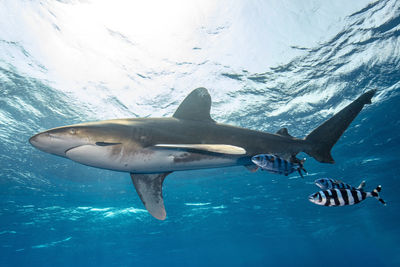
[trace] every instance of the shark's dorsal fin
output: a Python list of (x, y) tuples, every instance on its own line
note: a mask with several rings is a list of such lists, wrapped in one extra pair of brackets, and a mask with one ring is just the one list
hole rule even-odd
[(157, 219), (162, 220), (166, 219), (166, 213), (163, 200), (162, 191), (162, 185), (165, 177), (172, 172), (165, 172), (167, 173), (149, 174), (137, 174), (131, 173), (130, 175), (137, 192), (146, 208), (151, 215)]
[(288, 129), (286, 128), (282, 128), (275, 133), (282, 136), (293, 137), (288, 133)]
[(180, 119), (200, 121), (215, 122), (210, 116), (211, 102), (211, 98), (206, 88), (197, 88), (190, 93), (183, 101), (178, 108), (174, 114), (173, 117)]
[(242, 155), (246, 154), (246, 150), (244, 148), (236, 146), (223, 144), (158, 144), (154, 146), (156, 147), (168, 149), (189, 150), (201, 152), (207, 152), (224, 154), (233, 155)]

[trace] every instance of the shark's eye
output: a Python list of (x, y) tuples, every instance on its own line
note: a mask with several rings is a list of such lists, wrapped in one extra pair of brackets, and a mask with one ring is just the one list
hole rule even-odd
[(70, 129), (70, 134), (75, 135), (76, 134), (76, 130), (73, 128)]

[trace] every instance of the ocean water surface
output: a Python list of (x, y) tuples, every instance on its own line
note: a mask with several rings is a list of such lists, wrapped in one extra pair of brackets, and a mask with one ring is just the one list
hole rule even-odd
[[(276, 1), (100, 1), (5, 0), (0, 3), (0, 266), (7, 266), (206, 266), (400, 266), (400, 241), (399, 154), (400, 142), (400, 2), (395, 0), (369, 1)], [(336, 164), (322, 164), (303, 153), (298, 156), (307, 158), (305, 166), (309, 173), (302, 179), (295, 173), (288, 177), (260, 172), (252, 173), (241, 167), (175, 172), (165, 179), (163, 190), (168, 219), (159, 222), (147, 213), (132, 184), (129, 174), (87, 167), (66, 159), (41, 152), (30, 145), (28, 139), (37, 132), (63, 125), (114, 118), (171, 116), (187, 94), (196, 87), (207, 87), (213, 100), (211, 114), (215, 121), (273, 133), (285, 126), (291, 135), (302, 138), (365, 91), (377, 89), (371, 105), (366, 106), (333, 148), (332, 154)], [(388, 203), (385, 207), (372, 198), (357, 205), (341, 207), (321, 207), (308, 202), (308, 196), (318, 190), (312, 181), (324, 177), (340, 179), (356, 186), (365, 179), (367, 192), (382, 184), (381, 196)]]

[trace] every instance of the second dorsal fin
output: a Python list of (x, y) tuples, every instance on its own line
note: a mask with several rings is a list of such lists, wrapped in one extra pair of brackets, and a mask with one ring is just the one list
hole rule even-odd
[(180, 119), (200, 121), (215, 122), (210, 116), (211, 102), (211, 98), (206, 88), (197, 88), (190, 93), (183, 101), (178, 108), (174, 114), (173, 117)]
[(292, 137), (288, 132), (287, 128), (282, 128), (275, 133), (282, 136)]

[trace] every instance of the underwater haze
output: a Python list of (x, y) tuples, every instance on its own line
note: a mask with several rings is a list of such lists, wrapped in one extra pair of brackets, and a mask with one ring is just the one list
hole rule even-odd
[[(0, 266), (181, 266), (400, 266), (400, 179), (399, 149), (400, 145), (400, 2), (396, 0), (375, 0), (233, 1), (185, 1), (4, 0), (0, 4)], [(185, 96), (197, 87), (207, 87), (212, 98), (211, 116), (219, 122), (273, 133), (285, 126), (291, 135), (301, 138), (367, 90), (378, 89), (370, 105), (366, 105), (331, 151), (336, 164), (322, 164), (302, 152), (299, 157), (307, 157), (305, 167), (309, 173), (303, 179), (296, 173), (286, 176), (257, 171), (253, 173), (242, 167), (173, 172), (164, 182), (163, 190), (167, 219), (159, 222), (147, 212), (136, 192), (128, 173), (110, 171), (84, 166), (67, 159), (44, 153), (31, 146), (28, 141), (31, 136), (46, 129), (83, 122), (119, 118), (171, 116)], [(317, 206), (308, 200), (309, 195), (319, 190), (313, 180), (324, 177), (342, 180), (354, 186), (365, 180), (367, 192), (382, 184), (381, 196), (387, 203), (386, 207), (372, 197), (356, 205), (340, 207)]]

